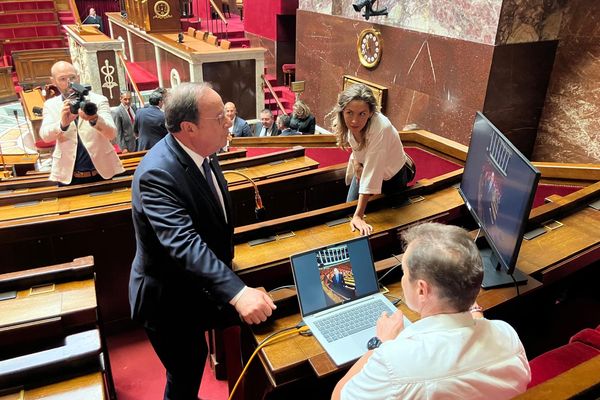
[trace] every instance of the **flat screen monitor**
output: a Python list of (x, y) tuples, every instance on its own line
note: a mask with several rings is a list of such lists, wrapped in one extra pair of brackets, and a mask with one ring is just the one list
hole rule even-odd
[(484, 277), (483, 288), (526, 282), (526, 276), (514, 269), (536, 189), (541, 174), (484, 115), (478, 112), (476, 115), (465, 166), (459, 191), (468, 209), (483, 232), (490, 249), (481, 251), (484, 264)]

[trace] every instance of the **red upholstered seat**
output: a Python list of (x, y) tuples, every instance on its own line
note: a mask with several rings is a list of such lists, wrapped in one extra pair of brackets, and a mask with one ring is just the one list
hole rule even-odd
[(39, 140), (35, 142), (35, 145), (38, 150), (42, 152), (46, 152), (50, 151), (54, 148), (55, 144), (55, 141), (53, 141), (49, 143), (42, 140)]
[(569, 344), (560, 347), (549, 351), (537, 357), (530, 361), (530, 365), (532, 373), (532, 379), (528, 387), (530, 388), (546, 381), (600, 354), (600, 325), (595, 329), (586, 328), (575, 335), (570, 339)]
[(287, 72), (295, 72), (296, 65), (294, 64), (283, 64), (282, 66), (282, 70), (284, 73)]

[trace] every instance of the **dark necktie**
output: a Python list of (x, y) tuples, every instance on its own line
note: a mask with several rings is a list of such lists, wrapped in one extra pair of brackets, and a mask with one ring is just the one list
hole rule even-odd
[(132, 124), (134, 123), (134, 118), (131, 108), (128, 108), (127, 111)]
[(203, 160), (202, 166), (206, 180), (215, 199), (218, 203), (220, 203), (219, 198), (216, 187), (214, 185), (211, 169), (209, 162), (209, 158), (208, 157)]

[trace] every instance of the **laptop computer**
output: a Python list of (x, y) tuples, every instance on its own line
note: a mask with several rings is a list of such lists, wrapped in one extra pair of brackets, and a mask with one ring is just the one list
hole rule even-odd
[[(303, 319), (319, 342), (329, 355), (336, 365), (340, 366), (357, 359), (367, 351), (367, 341), (376, 334), (376, 322), (384, 310), (390, 314), (396, 311), (396, 307), (380, 292), (368, 237), (364, 236), (336, 244), (330, 245), (293, 255), (290, 258), (298, 298)], [(405, 317), (405, 326), (410, 323)]]

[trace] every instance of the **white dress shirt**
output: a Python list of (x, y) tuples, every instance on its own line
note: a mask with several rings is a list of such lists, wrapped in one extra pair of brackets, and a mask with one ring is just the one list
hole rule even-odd
[(368, 400), (375, 399), (508, 399), (524, 392), (531, 378), (530, 370), (526, 354), (517, 334), (511, 326), (501, 320), (473, 319), (469, 312), (454, 314), (441, 314), (422, 319), (405, 328), (395, 340), (387, 341), (375, 350), (361, 371), (342, 388), (341, 398), (345, 400), (354, 399)]

